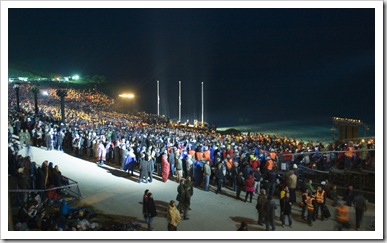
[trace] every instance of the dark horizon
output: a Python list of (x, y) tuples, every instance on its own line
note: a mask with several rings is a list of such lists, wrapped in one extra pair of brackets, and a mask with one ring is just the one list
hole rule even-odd
[(102, 88), (112, 96), (126, 90), (135, 92), (137, 109), (157, 114), (156, 97), (156, 81), (160, 79), (161, 113), (174, 119), (178, 118), (178, 81), (182, 81), (182, 117), (201, 119), (201, 82), (204, 82), (205, 106), (205, 121), (219, 125), (239, 125), (282, 120), (305, 120), (320, 121), (334, 116), (360, 119), (372, 126), (375, 121), (375, 9), (367, 9), (18, 9), (8, 9), (9, 17), (9, 62), (25, 62), (42, 71), (70, 75), (74, 73), (81, 75), (105, 75), (108, 83)]

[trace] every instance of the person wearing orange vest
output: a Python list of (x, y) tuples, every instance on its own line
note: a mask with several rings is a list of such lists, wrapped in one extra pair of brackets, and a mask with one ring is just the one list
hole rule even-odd
[(315, 202), (314, 204), (315, 198), (313, 196), (308, 198), (307, 197), (306, 204), (307, 202), (306, 206), (308, 211), (307, 220), (309, 226), (310, 226), (314, 225), (312, 224), (312, 220), (314, 216), (315, 208)]
[(315, 218), (315, 220), (318, 216), (318, 212), (320, 211), (321, 216), (321, 220), (324, 220), (324, 216), (322, 210), (322, 206), (325, 205), (325, 190), (323, 190), (321, 186), (318, 186), (315, 196), (316, 196), (315, 198), (317, 203), (317, 207), (315, 211), (316, 211)]
[(301, 218), (305, 220), (307, 219), (305, 215), (307, 207), (307, 202), (310, 197), (309, 194), (309, 190), (307, 189), (305, 189), (304, 193), (302, 195), (302, 201), (301, 199), (300, 205), (302, 208)]
[(271, 172), (269, 171), (273, 170), (273, 160), (269, 157), (267, 157), (266, 160), (266, 168), (267, 172)]
[(343, 204), (339, 204), (336, 208), (336, 218), (338, 225), (337, 224), (337, 228), (340, 232), (343, 228), (349, 229), (350, 228), (349, 219), (349, 208), (347, 205)]

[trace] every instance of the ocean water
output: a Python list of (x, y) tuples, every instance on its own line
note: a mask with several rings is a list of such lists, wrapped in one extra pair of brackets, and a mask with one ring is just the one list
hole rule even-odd
[[(221, 127), (216, 129), (221, 131), (233, 128), (245, 133), (251, 132), (252, 133), (261, 133), (269, 135), (277, 135), (281, 137), (285, 137), (290, 138), (306, 141), (311, 141), (315, 142), (319, 141), (325, 144), (331, 143), (340, 136), (338, 130), (331, 131), (333, 125), (328, 123), (309, 123), (297, 121), (280, 121), (278, 122), (272, 122), (256, 124)], [(364, 133), (363, 129), (359, 129), (359, 137), (363, 137)], [(372, 131), (367, 131), (366, 136), (373, 136)]]

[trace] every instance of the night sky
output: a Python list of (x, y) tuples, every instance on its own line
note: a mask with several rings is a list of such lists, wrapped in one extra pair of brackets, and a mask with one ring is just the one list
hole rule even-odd
[(120, 91), (135, 91), (138, 109), (157, 114), (156, 81), (160, 79), (161, 97), (161, 113), (175, 119), (178, 117), (178, 81), (182, 81), (182, 118), (201, 118), (201, 81), (205, 84), (205, 121), (220, 126), (286, 120), (322, 120), (335, 116), (361, 119), (372, 125), (375, 119), (375, 9), (245, 9), (9, 9), (9, 62), (24, 62), (42, 71), (67, 75), (77, 73), (81, 75), (104, 75), (109, 83), (107, 93), (115, 97)]

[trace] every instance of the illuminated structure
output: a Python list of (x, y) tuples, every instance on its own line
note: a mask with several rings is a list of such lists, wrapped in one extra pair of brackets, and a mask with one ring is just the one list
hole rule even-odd
[(360, 126), (364, 126), (367, 130), (368, 126), (364, 124), (361, 120), (357, 119), (344, 118), (336, 117), (332, 117), (332, 121), (334, 125), (334, 127), (338, 128), (339, 132), (339, 140), (344, 140), (349, 139), (358, 138), (359, 128)]

